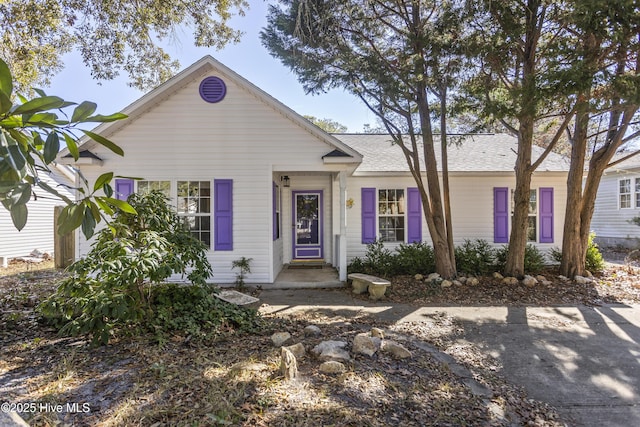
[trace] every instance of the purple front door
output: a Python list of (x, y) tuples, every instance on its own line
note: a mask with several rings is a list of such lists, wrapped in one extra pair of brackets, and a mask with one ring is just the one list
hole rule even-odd
[(322, 196), (322, 190), (315, 190), (311, 191), (292, 191), (293, 205), (292, 219), (294, 219), (293, 238), (293, 259), (319, 259), (323, 258), (323, 237)]

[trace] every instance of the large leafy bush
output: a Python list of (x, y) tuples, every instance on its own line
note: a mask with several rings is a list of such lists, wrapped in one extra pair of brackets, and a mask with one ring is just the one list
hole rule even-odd
[(87, 256), (68, 267), (71, 275), (61, 282), (56, 292), (40, 306), (41, 312), (59, 326), (63, 334), (91, 334), (94, 343), (107, 343), (114, 328), (139, 325), (155, 316), (152, 301), (153, 284), (161, 283), (173, 274), (184, 274), (194, 285), (204, 285), (213, 272), (206, 256), (206, 246), (190, 234), (177, 215), (168, 205), (164, 196), (159, 192), (151, 192), (143, 195), (133, 194), (128, 201), (137, 211), (137, 216), (120, 210), (110, 225), (98, 233), (96, 241)]

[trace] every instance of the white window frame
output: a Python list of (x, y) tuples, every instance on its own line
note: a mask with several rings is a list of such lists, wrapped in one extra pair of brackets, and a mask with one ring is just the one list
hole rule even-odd
[[(407, 225), (406, 212), (406, 188), (379, 188), (376, 193), (377, 201), (376, 209), (377, 217), (377, 233), (381, 241), (391, 243), (406, 242)], [(402, 221), (402, 227), (386, 228), (384, 231), (381, 226), (383, 218), (400, 218)], [(391, 191), (394, 192), (395, 200), (389, 201), (388, 197)], [(380, 192), (386, 192), (386, 200), (381, 201)], [(394, 239), (388, 239), (389, 231), (393, 231)], [(399, 230), (402, 230), (402, 239), (397, 239)], [(384, 204), (384, 212), (382, 210)], [(400, 196), (397, 194), (401, 192)]]
[[(539, 193), (538, 188), (530, 188), (530, 193), (528, 214), (528, 218), (535, 218), (534, 227), (534, 237), (532, 240), (529, 235), (529, 224), (527, 224), (527, 243), (538, 243), (539, 237)], [(509, 218), (510, 228), (513, 223), (513, 218), (515, 202), (514, 199), (515, 189), (510, 189), (511, 201), (511, 217)]]
[[(173, 185), (171, 180), (136, 180), (136, 193), (141, 193), (142, 191), (155, 190), (159, 190), (163, 192), (168, 199), (172, 200), (172, 189)], [(160, 183), (168, 183), (169, 187), (167, 191), (163, 191), (160, 187)], [(141, 186), (148, 187), (146, 188), (141, 188)]]
[[(618, 180), (618, 209), (630, 209), (633, 207), (632, 200), (633, 191), (631, 186), (632, 182), (631, 178), (622, 178)], [(628, 184), (628, 192), (622, 192), (622, 184), (625, 180)], [(627, 203), (623, 203), (623, 197), (624, 195)]]

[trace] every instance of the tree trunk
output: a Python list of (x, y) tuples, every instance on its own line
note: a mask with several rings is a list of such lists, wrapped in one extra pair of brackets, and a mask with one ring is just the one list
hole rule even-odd
[(444, 278), (452, 278), (456, 276), (455, 263), (451, 256), (452, 251), (449, 246), (447, 234), (447, 225), (444, 216), (442, 198), (434, 146), (433, 137), (425, 90), (424, 95), (424, 99), (419, 100), (419, 106), (422, 129), (423, 148), (425, 163), (425, 172), (427, 180), (428, 193), (426, 198), (423, 197), (423, 204), (426, 216), (430, 213), (427, 223), (433, 244), (435, 261), (436, 272)]
[(562, 258), (560, 269), (561, 274), (571, 278), (584, 273), (586, 247), (581, 237), (583, 233), (581, 221), (583, 202), (582, 184), (588, 139), (587, 138), (589, 118), (588, 105), (586, 101), (588, 94), (582, 94), (576, 108), (576, 115), (574, 129), (574, 136), (572, 144), (570, 168), (567, 180), (567, 197), (563, 235)]
[(533, 133), (533, 119), (527, 120), (521, 120), (518, 138), (518, 151), (517, 160), (515, 168), (516, 177), (516, 182), (514, 192), (514, 209), (506, 262), (504, 273), (511, 276), (520, 277), (524, 275), (524, 261), (525, 253), (528, 237), (528, 223), (530, 196), (531, 180), (532, 173), (530, 169)]

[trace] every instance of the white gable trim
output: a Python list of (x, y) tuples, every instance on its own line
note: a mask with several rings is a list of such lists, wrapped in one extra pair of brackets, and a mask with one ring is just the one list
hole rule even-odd
[[(328, 152), (337, 148), (350, 156), (342, 158), (340, 163), (361, 163), (362, 155), (333, 136), (325, 132), (285, 105), (209, 55), (207, 55), (174, 76), (153, 90), (144, 95), (121, 111), (130, 117), (124, 120), (101, 124), (92, 131), (108, 138), (108, 137), (126, 126), (133, 120), (141, 116), (149, 109), (197, 78), (212, 71), (218, 72), (227, 79), (245, 90), (270, 107), (326, 144)], [(80, 139), (80, 145), (85, 151), (98, 144), (86, 136)], [(69, 153), (65, 147), (57, 157), (62, 158)]]

